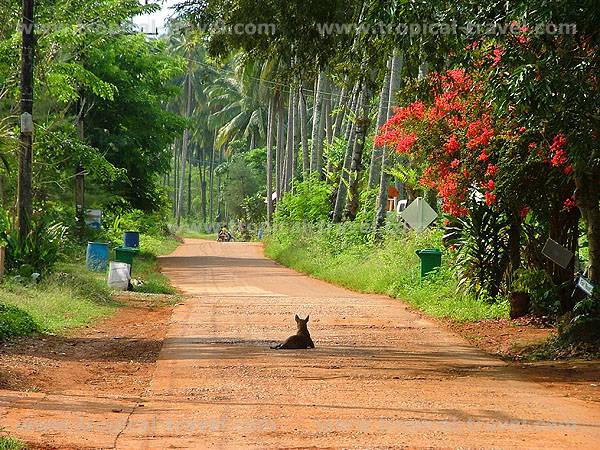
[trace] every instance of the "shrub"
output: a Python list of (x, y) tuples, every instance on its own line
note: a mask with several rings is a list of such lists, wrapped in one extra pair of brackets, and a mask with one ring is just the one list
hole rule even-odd
[(0, 341), (4, 340), (8, 338), (30, 334), (38, 330), (36, 325), (32, 318), (25, 312), (16, 307), (2, 304), (0, 304)]
[(67, 228), (61, 223), (54, 223), (44, 215), (36, 216), (32, 218), (30, 230), (23, 243), (19, 242), (17, 228), (10, 228), (10, 220), (6, 211), (1, 211), (0, 239), (6, 247), (6, 272), (11, 273), (18, 273), (27, 277), (33, 272), (46, 273), (58, 262), (63, 252), (63, 245), (66, 240)]
[(281, 200), (275, 213), (275, 220), (280, 223), (285, 222), (306, 222), (315, 223), (327, 220), (329, 216), (331, 188), (325, 181), (321, 181), (316, 177), (312, 177), (307, 180), (294, 184), (294, 192), (285, 194)]

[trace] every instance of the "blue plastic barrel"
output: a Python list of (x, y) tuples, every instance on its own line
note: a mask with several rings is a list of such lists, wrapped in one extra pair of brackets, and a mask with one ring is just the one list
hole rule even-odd
[(124, 242), (124, 247), (135, 248), (139, 248), (139, 232), (133, 231), (126, 231), (123, 238)]
[(105, 271), (107, 267), (109, 259), (109, 243), (92, 242), (88, 242), (87, 250), (86, 255), (86, 268), (91, 271)]

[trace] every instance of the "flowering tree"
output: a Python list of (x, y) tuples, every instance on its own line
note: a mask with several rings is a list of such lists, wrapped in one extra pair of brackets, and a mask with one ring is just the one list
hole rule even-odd
[[(600, 95), (598, 75), (600, 68), (598, 24), (600, 20), (600, 9), (596, 1), (562, 0), (530, 0), (512, 2), (496, 1), (496, 6), (474, 12), (474, 20), (497, 20), (507, 22), (528, 20), (520, 28), (520, 33), (495, 36), (493, 42), (499, 55), (490, 74), (488, 97), (493, 101), (498, 115), (512, 118), (518, 126), (526, 128), (532, 151), (549, 152), (549, 164), (561, 173), (575, 189), (564, 207), (577, 207), (586, 224), (589, 247), (589, 276), (596, 285), (600, 284)], [(569, 29), (560, 31), (561, 24), (571, 24)], [(504, 110), (501, 105), (514, 105), (510, 111)]]
[[(528, 129), (518, 124), (511, 107), (507, 108), (507, 115), (500, 115), (487, 97), (488, 87), (486, 80), (490, 67), (494, 68), (503, 54), (496, 48), (479, 49), (477, 41), (469, 45), (469, 51), (477, 51), (480, 70), (470, 74), (462, 69), (449, 70), (441, 74), (433, 73), (428, 81), (431, 98), (425, 101), (419, 100), (397, 110), (393, 117), (384, 125), (376, 139), (379, 145), (388, 145), (407, 157), (420, 174), (420, 183), (423, 188), (436, 190), (443, 201), (443, 211), (450, 215), (459, 218), (472, 214), (474, 202), (487, 205), (489, 209), (508, 218), (508, 248), (512, 268), (516, 269), (520, 263), (520, 223), (532, 209), (552, 225), (564, 216), (573, 219), (569, 224), (576, 229), (578, 216), (567, 212), (575, 206), (572, 198), (574, 185), (569, 178), (574, 170), (565, 151), (565, 137), (561, 134), (556, 134), (550, 142), (546, 142), (538, 131)], [(553, 274), (557, 285), (565, 281), (564, 273)], [(498, 280), (494, 279), (492, 292), (498, 292)], [(556, 241), (566, 241), (555, 233)]]

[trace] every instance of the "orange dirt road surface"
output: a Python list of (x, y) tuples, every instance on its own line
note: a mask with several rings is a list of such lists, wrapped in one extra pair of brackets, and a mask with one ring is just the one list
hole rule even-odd
[[(567, 397), (529, 380), (517, 369), (468, 345), (463, 339), (419, 317), (400, 302), (386, 297), (354, 293), (304, 276), (264, 258), (260, 244), (213, 242), (189, 239), (171, 255), (160, 260), (163, 270), (187, 297), (184, 303), (175, 307), (152, 378), (142, 395), (89, 393), (52, 394), (0, 391), (0, 427), (25, 440), (48, 444), (49, 448), (117, 448), (121, 449), (212, 448), (441, 448), (600, 449), (600, 404)], [(309, 329), (317, 348), (309, 350), (270, 350), (269, 346), (295, 332), (294, 314), (310, 315)]]

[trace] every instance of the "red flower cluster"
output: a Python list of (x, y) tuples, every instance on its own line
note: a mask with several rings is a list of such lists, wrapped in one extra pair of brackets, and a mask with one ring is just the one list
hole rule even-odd
[(496, 202), (497, 196), (492, 192), (487, 191), (484, 195), (485, 197), (485, 203), (489, 206), (491, 206)]
[(486, 176), (490, 177), (492, 178), (496, 176), (498, 170), (498, 166), (493, 164), (488, 164), (488, 166), (486, 172)]
[(397, 139), (396, 150), (400, 153), (408, 153), (414, 144), (417, 138), (416, 133), (412, 132), (414, 133), (405, 134), (399, 137), (398, 141)]
[(493, 55), (493, 59), (492, 66), (495, 67), (501, 62), (501, 59), (504, 52), (504, 50), (500, 48), (495, 48), (492, 53)]
[(563, 204), (565, 210), (570, 210), (572, 209), (577, 205), (572, 197), (571, 198), (567, 198), (564, 202), (564, 206)]
[(467, 138), (469, 139), (467, 143), (467, 148), (472, 149), (482, 146), (486, 146), (490, 144), (491, 139), (494, 135), (494, 130), (489, 124), (489, 116), (485, 115), (482, 119), (479, 119), (469, 124), (467, 131)]
[(554, 137), (553, 143), (550, 145), (551, 163), (554, 167), (560, 167), (564, 165), (568, 162), (568, 157), (563, 147), (566, 143), (566, 139), (563, 134), (559, 134)]
[(444, 148), (448, 154), (453, 154), (460, 150), (460, 145), (455, 135), (451, 135), (448, 141), (444, 146)]
[(422, 102), (416, 102), (396, 110), (395, 114), (382, 128), (376, 139), (376, 145), (387, 145), (408, 156), (417, 167), (420, 163), (424, 171), (420, 180), (421, 185), (431, 189), (436, 189), (443, 200), (443, 210), (456, 217), (467, 215), (468, 192), (474, 184), (482, 186), (486, 203), (491, 206), (497, 202), (494, 179), (498, 172), (498, 167), (493, 161), (492, 140), (495, 135), (490, 112), (482, 101), (481, 87), (462, 68), (432, 75), (434, 98), (430, 105), (426, 105)]

